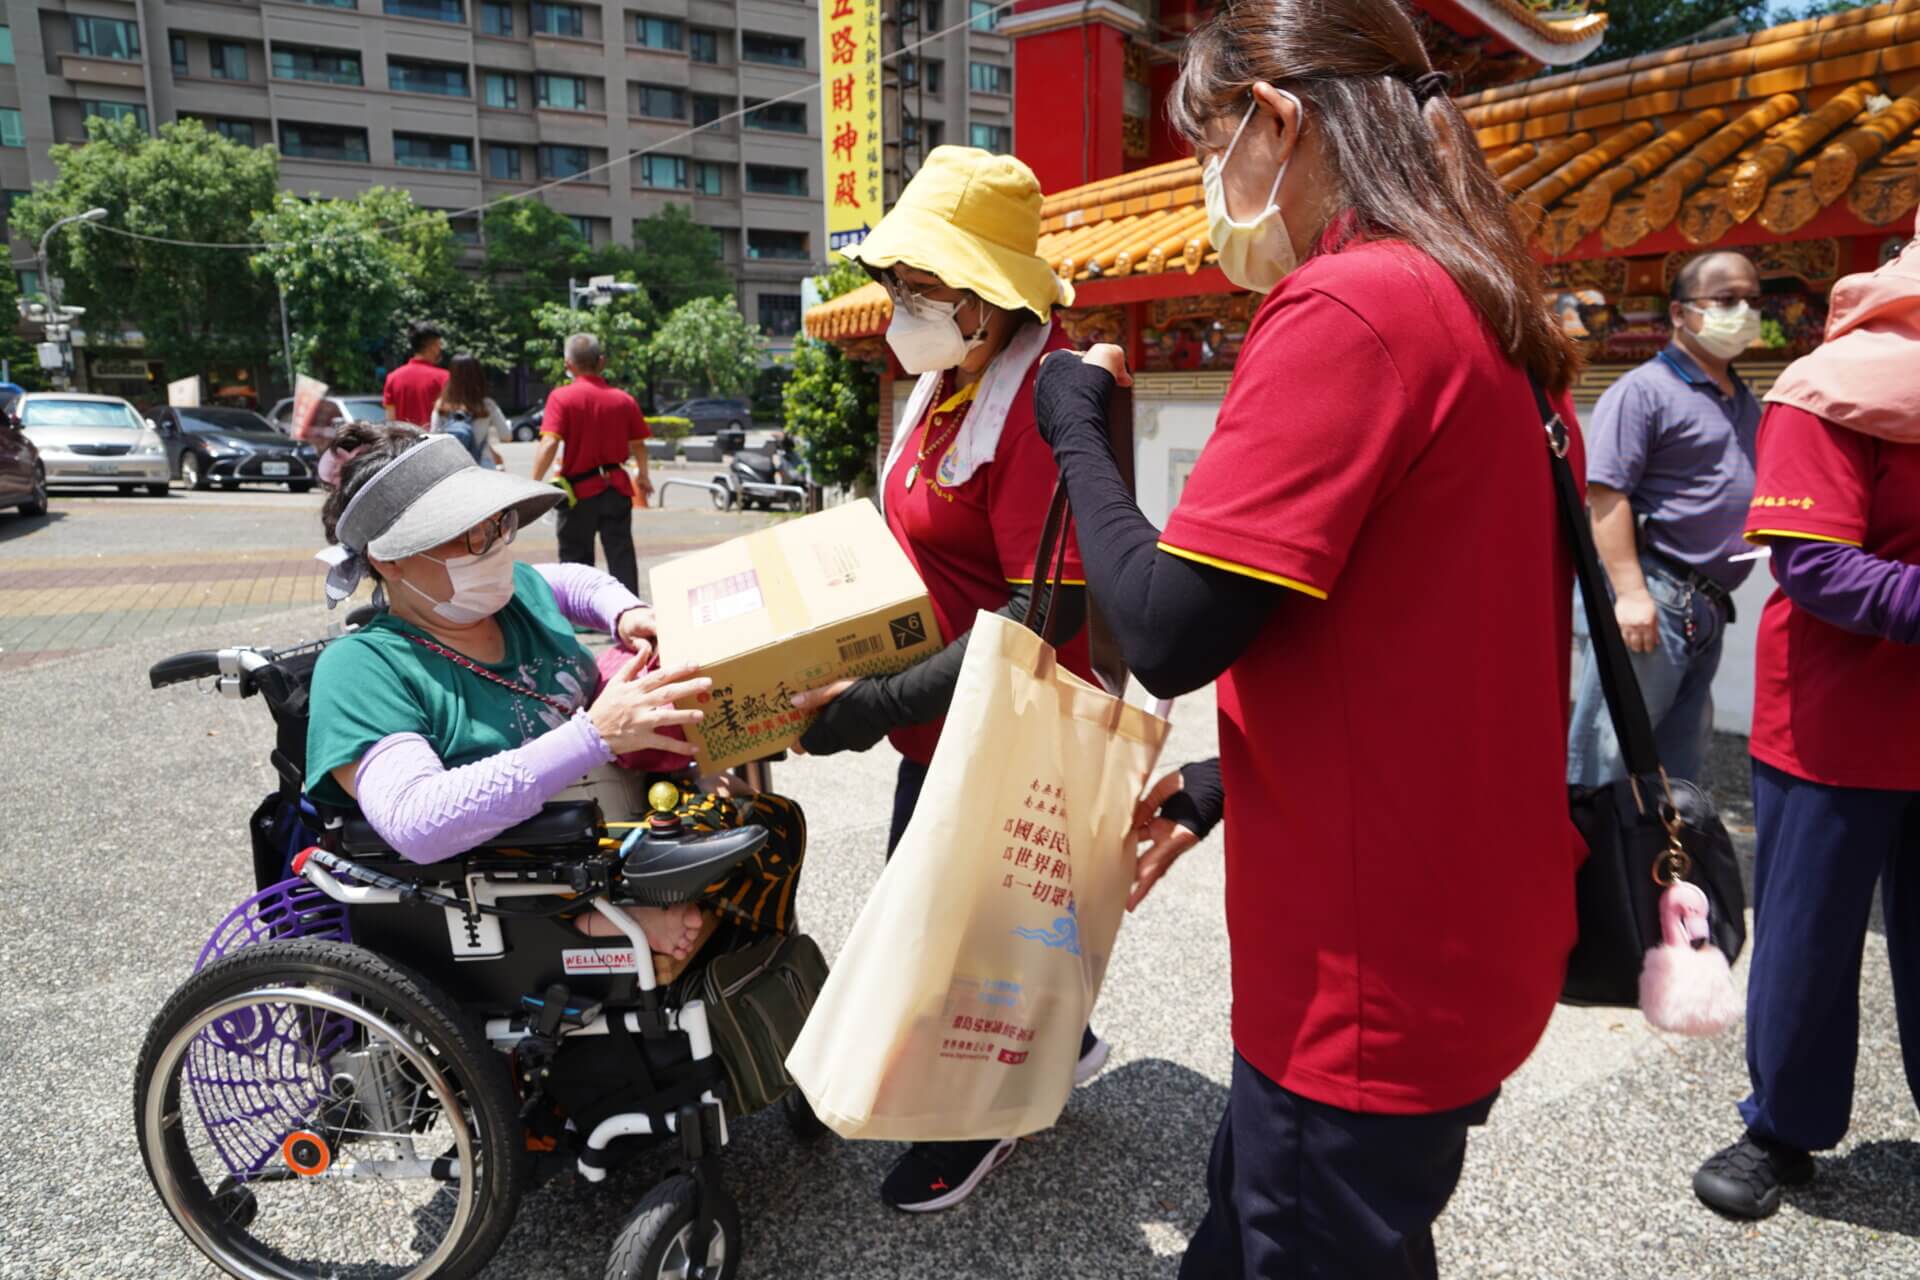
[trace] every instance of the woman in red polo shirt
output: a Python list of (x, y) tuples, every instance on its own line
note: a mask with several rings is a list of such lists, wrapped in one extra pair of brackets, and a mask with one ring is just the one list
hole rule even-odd
[[(886, 736), (902, 754), (888, 844), (890, 855), (913, 814), (954, 689), (975, 615), (982, 610), (1024, 619), (1039, 539), (1058, 473), (1035, 428), (1031, 387), (1042, 354), (1072, 346), (1050, 319), (1054, 304), (1071, 302), (1072, 291), (1037, 254), (1042, 195), (1033, 173), (1017, 159), (945, 145), (934, 149), (896, 203), (860, 246), (845, 251), (887, 286), (894, 302), (888, 344), (906, 372), (919, 376), (878, 488), (887, 524), (926, 584), (946, 647), (939, 655), (895, 676), (844, 683), (797, 697), (796, 707), (824, 710), (799, 744), (810, 755), (869, 748)], [(954, 1206), (1015, 1149), (1010, 1140), (914, 1144), (881, 1187), (884, 1200), (902, 1210), (925, 1213)], [(1089, 679), (1080, 562), (1070, 543), (1052, 631), (1066, 666)], [(1080, 1080), (1100, 1069), (1108, 1047), (1089, 1031), (1083, 1037)]]
[(1210, 1208), (1189, 1247), (1182, 1277), (1430, 1277), (1438, 1273), (1431, 1230), (1460, 1175), (1468, 1135), (1547, 1026), (1575, 934), (1574, 878), (1581, 852), (1564, 789), (1572, 576), (1532, 382), (1563, 403), (1575, 363), (1498, 185), (1404, 10), (1394, 0), (1245, 0), (1192, 34), (1168, 111), (1202, 159), (1212, 241), (1228, 279), (1267, 295), (1254, 314), (1214, 431), (1164, 532), (1151, 527), (1122, 487), (1102, 429), (1106, 397), (1124, 371), (1117, 347), (1046, 361), (1035, 390), (1040, 424), (1068, 485), (1089, 581), (1136, 677), (1162, 697), (1218, 681), (1236, 1062), (1209, 1169)]
[(1754, 876), (1755, 920), (1747, 1002), (1747, 1060), (1753, 1092), (1738, 1105), (1746, 1134), (1706, 1160), (1693, 1179), (1697, 1197), (1733, 1218), (1763, 1219), (1777, 1210), (1785, 1188), (1814, 1178), (1813, 1152), (1837, 1146), (1849, 1127), (1858, 1043), (1862, 951), (1877, 885), (1881, 893), (1899, 1033), (1910, 1090), (1920, 1102), (1920, 735), (1914, 728), (1920, 709), (1920, 237), (1878, 271), (1842, 279), (1831, 291), (1825, 344), (1789, 368), (1772, 388), (1758, 434), (1757, 481), (1746, 537), (1770, 545), (1776, 590), (1759, 623), (1751, 747), (1757, 852)]

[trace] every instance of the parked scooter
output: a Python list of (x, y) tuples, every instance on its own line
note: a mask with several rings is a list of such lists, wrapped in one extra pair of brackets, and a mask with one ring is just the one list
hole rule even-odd
[(791, 436), (784, 432), (775, 432), (764, 448), (739, 451), (732, 456), (729, 472), (715, 477), (711, 488), (713, 504), (720, 510), (743, 509), (783, 509), (799, 512), (808, 508), (811, 486)]

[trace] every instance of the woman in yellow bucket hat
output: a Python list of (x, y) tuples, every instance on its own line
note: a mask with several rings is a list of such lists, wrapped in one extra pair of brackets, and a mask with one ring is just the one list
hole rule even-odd
[[(1023, 619), (1032, 589), (1030, 577), (1057, 472), (1051, 453), (1036, 432), (1031, 384), (1044, 354), (1073, 346), (1052, 316), (1054, 306), (1072, 303), (1072, 290), (1037, 253), (1043, 195), (1032, 171), (1017, 159), (971, 148), (935, 147), (893, 207), (860, 245), (845, 251), (888, 289), (894, 308), (886, 339), (901, 368), (918, 378), (881, 473), (878, 496), (889, 527), (924, 580), (947, 646), (938, 656), (897, 675), (839, 683), (796, 697), (796, 707), (823, 712), (799, 744), (810, 755), (866, 749), (888, 736), (902, 755), (887, 853), (897, 845), (915, 808), (964, 657), (968, 630), (980, 609)], [(902, 1211), (927, 1212), (948, 1208), (965, 1198), (1015, 1147), (1010, 1140), (914, 1144), (883, 1183), (882, 1198)], [(1053, 630), (1064, 666), (1091, 680), (1084, 624), (1084, 579), (1077, 547), (1070, 538)], [(1088, 1029), (1076, 1078), (1083, 1083), (1104, 1065), (1108, 1046)]]

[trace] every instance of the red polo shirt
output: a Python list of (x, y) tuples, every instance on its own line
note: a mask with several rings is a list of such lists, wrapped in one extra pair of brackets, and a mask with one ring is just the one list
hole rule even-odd
[[(1302, 1095), (1355, 1112), (1418, 1113), (1452, 1109), (1488, 1095), (1528, 1056), (1549, 1020), (1575, 934), (1574, 875), (1584, 851), (1569, 818), (1564, 780), (1572, 567), (1556, 508), (1548, 454), (1529, 385), (1443, 269), (1404, 244), (1370, 242), (1310, 258), (1259, 305), (1214, 430), (1163, 533), (1165, 550), (1289, 588), (1261, 634), (1218, 683), (1235, 1046), (1263, 1074)], [(1573, 472), (1585, 474), (1576, 430)]]
[(450, 376), (449, 371), (415, 356), (401, 366), (389, 372), (384, 383), (383, 400), (392, 421), (410, 423), (425, 429), (431, 421), (432, 412)]
[(596, 375), (577, 375), (570, 384), (555, 388), (547, 397), (540, 434), (554, 436), (563, 442), (558, 471), (563, 476), (577, 475), (611, 463), (615, 469), (572, 483), (575, 499), (585, 499), (601, 492), (610, 485), (631, 498), (635, 491), (624, 464), (632, 457), (630, 442), (648, 439), (651, 434), (634, 398)]
[[(1031, 383), (1046, 352), (1072, 348), (1072, 342), (1056, 327), (1014, 398), (992, 460), (961, 485), (941, 485), (940, 468), (970, 407), (971, 395), (955, 392), (950, 378), (910, 435), (885, 481), (884, 504), (887, 523), (925, 583), (942, 636), (949, 644), (971, 629), (978, 611), (995, 612), (1006, 604), (1011, 586), (1030, 582), (1041, 533), (1058, 475), (1052, 454), (1037, 432)], [(921, 763), (930, 763), (944, 720), (894, 730), (889, 739), (904, 756)], [(1092, 679), (1085, 628), (1059, 652), (1062, 663), (1083, 678)], [(1070, 538), (1062, 581), (1084, 585), (1084, 573), (1076, 544)], [(911, 489), (905, 478), (918, 465)]]
[[(1750, 749), (1755, 759), (1802, 778), (1832, 786), (1920, 791), (1920, 735), (1914, 725), (1920, 710), (1920, 649), (1836, 627), (1802, 610), (1776, 588), (1761, 616), (1756, 653), (1756, 687)], [(1806, 539), (1853, 544), (1887, 561), (1920, 562), (1920, 446), (1881, 440), (1844, 428), (1790, 405), (1768, 404), (1759, 432), (1756, 491), (1745, 528), (1749, 540)]]

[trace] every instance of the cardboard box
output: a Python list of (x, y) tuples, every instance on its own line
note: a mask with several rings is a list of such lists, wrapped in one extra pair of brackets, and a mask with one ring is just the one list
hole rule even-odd
[(696, 662), (715, 685), (702, 704), (706, 720), (688, 730), (705, 772), (772, 756), (795, 743), (812, 718), (791, 708), (791, 695), (841, 679), (891, 673), (937, 653), (943, 644), (924, 585), (871, 502), (863, 500), (776, 525), (658, 566), (649, 575), (659, 641), (664, 663)]

